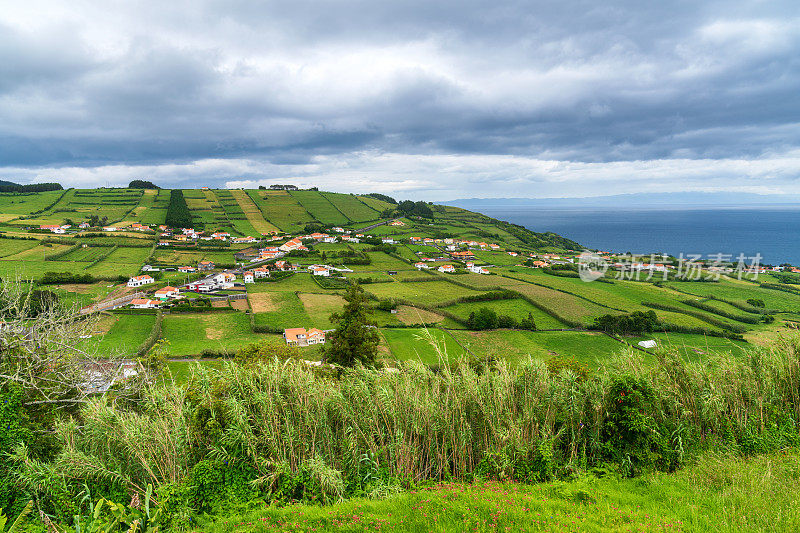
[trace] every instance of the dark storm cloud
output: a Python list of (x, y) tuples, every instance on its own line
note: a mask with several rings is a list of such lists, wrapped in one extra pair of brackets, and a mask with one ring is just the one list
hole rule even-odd
[[(519, 179), (546, 181), (559, 161), (594, 183), (614, 183), (615, 163), (680, 160), (699, 161), (776, 160), (783, 180), (789, 179), (800, 137), (800, 8), (796, 2), (499, 2), (467, 0), (456, 2), (303, 1), (272, 3), (238, 1), (105, 3), (82, 1), (67, 9), (57, 2), (35, 1), (0, 12), (0, 175), (79, 175), (67, 168), (129, 167), (161, 175), (165, 181), (181, 179), (186, 166), (202, 160), (229, 160), (238, 173), (230, 176), (231, 167), (207, 166), (206, 180), (218, 183), (234, 178), (256, 179), (265, 172), (322, 179), (368, 166), (371, 180), (423, 190), (447, 185), (456, 195), (476, 195), (469, 184), (493, 181), (512, 188)], [(515, 163), (492, 172), (490, 160), (512, 156)], [(753, 168), (739, 164), (741, 182), (734, 185), (747, 188)], [(521, 159), (538, 170), (515, 177)], [(437, 181), (419, 173), (440, 173), (448, 169)], [(397, 166), (382, 171), (377, 162)]]

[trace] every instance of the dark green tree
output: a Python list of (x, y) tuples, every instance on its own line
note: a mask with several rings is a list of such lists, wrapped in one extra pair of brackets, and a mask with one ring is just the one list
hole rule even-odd
[(342, 312), (331, 315), (331, 322), (337, 324), (336, 329), (327, 336), (325, 348), (325, 357), (328, 362), (342, 366), (351, 367), (359, 363), (368, 366), (373, 366), (377, 355), (377, 349), (379, 338), (375, 325), (369, 318), (370, 309), (366, 306), (367, 298), (362, 287), (356, 284), (349, 286), (344, 297), (346, 301)]

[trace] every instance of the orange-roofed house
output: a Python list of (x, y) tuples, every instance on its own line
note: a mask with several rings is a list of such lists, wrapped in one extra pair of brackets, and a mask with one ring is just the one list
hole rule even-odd
[(446, 265), (441, 265), (437, 270), (444, 273), (453, 273), (455, 272), (455, 268), (453, 265), (449, 264), (444, 264)]
[(134, 299), (130, 302), (131, 308), (138, 309), (148, 309), (157, 308), (161, 302), (157, 300), (143, 299)]
[(141, 275), (130, 278), (126, 285), (129, 287), (137, 287), (148, 284), (154, 283), (154, 279), (148, 275)]
[(302, 347), (325, 343), (325, 335), (324, 331), (314, 328), (309, 329), (307, 332), (305, 328), (290, 328), (283, 331), (284, 339), (288, 345)]
[(181, 293), (177, 287), (167, 286), (161, 289), (160, 289), (155, 292), (155, 296), (161, 300), (165, 300), (169, 298), (176, 297)]

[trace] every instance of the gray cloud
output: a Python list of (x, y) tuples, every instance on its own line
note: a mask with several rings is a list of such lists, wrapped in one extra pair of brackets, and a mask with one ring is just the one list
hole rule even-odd
[[(616, 177), (620, 164), (630, 172), (644, 162), (675, 173), (665, 178), (675, 190), (694, 186), (670, 160), (724, 170), (737, 176), (736, 187), (761, 187), (752, 168), (779, 168), (800, 146), (800, 6), (795, 2), (605, 2), (371, 2), (367, 1), (262, 3), (246, 1), (141, 2), (114, 5), (85, 0), (65, 8), (52, 0), (35, 0), (0, 12), (0, 175), (30, 180), (47, 177), (105, 182), (145, 171), (168, 185), (181, 182), (190, 168), (203, 168), (210, 185), (281, 176), (330, 181), (339, 188), (361, 182), (360, 170), (368, 168), (374, 188), (403, 186), (419, 195), (491, 196), (479, 184), (525, 180), (523, 166), (505, 164), (507, 156), (534, 166), (563, 165), (585, 182), (575, 190), (644, 187), (641, 181)], [(780, 172), (771, 189), (791, 191), (797, 174)]]

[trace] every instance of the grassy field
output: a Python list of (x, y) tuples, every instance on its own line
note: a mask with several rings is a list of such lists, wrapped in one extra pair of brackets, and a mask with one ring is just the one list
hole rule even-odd
[(595, 332), (537, 332), (510, 330), (501, 330), (478, 332), (451, 330), (450, 334), (466, 348), (478, 356), (491, 356), (513, 362), (530, 356), (541, 359), (562, 358), (577, 360), (591, 367), (596, 367), (610, 356), (628, 348), (622, 343), (614, 340), (603, 334)]
[[(756, 283), (725, 278), (717, 283), (666, 282), (662, 286), (641, 282), (585, 283), (578, 279), (548, 275), (544, 271), (515, 266), (531, 252), (559, 250), (541, 235), (520, 239), (517, 229), (479, 214), (452, 207), (434, 206), (434, 220), (401, 217), (404, 226), (380, 225), (369, 232), (378, 235), (393, 235), (399, 242), (393, 255), (369, 250), (370, 244), (313, 244), (310, 254), (293, 258), (303, 272), (282, 281), (247, 286), (254, 325), (279, 329), (297, 326), (331, 328), (330, 315), (341, 308), (342, 285), (335, 290), (322, 288), (304, 269), (310, 264), (340, 261), (330, 255), (350, 248), (366, 253), (371, 261), (369, 265), (351, 265), (348, 280), (372, 278), (364, 289), (377, 299), (397, 299), (404, 303), (397, 314), (382, 311), (374, 316), (382, 328), (433, 323), (457, 330), (464, 327), (456, 320), (437, 314), (437, 307), (463, 320), (482, 306), (519, 320), (531, 314), (540, 330), (591, 325), (598, 316), (651, 309), (642, 303), (655, 302), (676, 307), (673, 311), (655, 310), (661, 322), (677, 326), (715, 330), (727, 323), (730, 328), (745, 327), (747, 341), (764, 345), (800, 325), (800, 294), (760, 287)], [(158, 235), (129, 232), (88, 236), (42, 234), (28, 227), (46, 223), (78, 222), (93, 214), (108, 217), (108, 224), (142, 222), (153, 224), (163, 222), (170, 196), (170, 190), (143, 189), (74, 189), (33, 194), (0, 194), (0, 232), (16, 236), (32, 236), (35, 240), (0, 239), (0, 277), (38, 279), (48, 272), (87, 273), (104, 280), (137, 274), (144, 262), (167, 266), (195, 265), (205, 259), (226, 267), (234, 263), (234, 253), (245, 246), (211, 250), (200, 247), (152, 247)], [(300, 235), (310, 222), (354, 228), (366, 226), (392, 205), (368, 197), (316, 191), (238, 190), (184, 189), (184, 195), (194, 221), (209, 230), (229, 231), (233, 236), (285, 231)], [(529, 354), (540, 357), (583, 353), (582, 359), (593, 364), (615, 348), (614, 341), (587, 335), (499, 332), (473, 333), (454, 330), (453, 335), (480, 356), (502, 351), (512, 361)], [(477, 263), (495, 265), (490, 276), (472, 274), (454, 275), (417, 271), (412, 264), (422, 256), (444, 256), (438, 247), (413, 245), (407, 241), (412, 236), (440, 238), (447, 236), (499, 243), (501, 251), (475, 250)], [(167, 326), (178, 354), (197, 354), (205, 348), (234, 346), (259, 337), (250, 331), (249, 317), (240, 311), (198, 318), (194, 340)], [(700, 310), (683, 303), (688, 299), (703, 299), (709, 295), (743, 304), (749, 297), (764, 300), (768, 309), (779, 310), (774, 324), (751, 324), (722, 316), (757, 317), (722, 301), (704, 300), (713, 310)], [(672, 339), (687, 357), (700, 356), (719, 347), (738, 349), (738, 344), (694, 335), (658, 338), (661, 343)], [(383, 341), (383, 356), (402, 358), (419, 349), (413, 331), (396, 331)], [(520, 298), (487, 302), (454, 303), (461, 297), (479, 295), (498, 288), (519, 292)], [(68, 301), (84, 305), (107, 295), (107, 290), (56, 290)], [(161, 283), (177, 284), (186, 280), (183, 274), (164, 273)], [(759, 280), (791, 291), (773, 275)], [(508, 256), (504, 249), (519, 250), (519, 257)], [(217, 326), (227, 333), (220, 339), (213, 331)], [(535, 242), (545, 243), (536, 250)]]
[(244, 345), (275, 337), (267, 335), (252, 333), (247, 315), (242, 312), (233, 312), (198, 314), (171, 314), (164, 317), (162, 328), (162, 335), (169, 343), (168, 351), (171, 357), (179, 357), (199, 355), (203, 350), (225, 351), (233, 352)]
[(473, 290), (457, 286), (444, 281), (437, 280), (430, 282), (395, 282), (366, 285), (365, 290), (380, 298), (398, 298), (425, 306), (434, 305), (450, 301), (459, 297), (480, 294), (481, 290)]
[(337, 193), (330, 193), (326, 192), (321, 194), (342, 213), (353, 222), (360, 222), (373, 221), (379, 219), (379, 212), (373, 209), (363, 202), (357, 196)]
[(437, 364), (441, 354), (449, 358), (456, 358), (466, 355), (466, 351), (459, 345), (453, 337), (445, 331), (433, 328), (424, 329), (418, 328), (384, 328), (379, 331), (391, 353), (391, 359), (406, 360), (412, 359), (421, 361), (425, 364)]
[(590, 475), (571, 481), (560, 481), (528, 485), (484, 481), (471, 484), (440, 484), (397, 494), (381, 500), (359, 499), (329, 506), (295, 505), (284, 508), (261, 507), (242, 515), (225, 517), (201, 525), (201, 530), (211, 532), (333, 531), (454, 532), (472, 531), (611, 532), (667, 531), (686, 532), (792, 532), (800, 529), (800, 511), (796, 504), (800, 497), (800, 486), (797, 482), (799, 458), (796, 451), (747, 459), (711, 454), (700, 457), (695, 463), (676, 473), (656, 473), (633, 479), (621, 479), (612, 475), (600, 478)]
[(291, 232), (302, 231), (303, 226), (315, 220), (298, 201), (286, 191), (256, 191), (252, 190), (247, 192), (250, 197), (260, 209), (265, 219), (285, 232)]
[(249, 222), (258, 234), (267, 234), (279, 231), (279, 228), (266, 220), (259, 208), (245, 191), (241, 189), (235, 189), (230, 191), (232, 196), (236, 201)]
[(99, 321), (99, 328), (95, 335), (97, 340), (91, 339), (84, 341), (82, 348), (91, 353), (93, 352), (102, 357), (129, 356), (135, 354), (137, 348), (150, 334), (156, 318), (155, 315), (129, 315), (105, 314)]
[(529, 312), (531, 314), (538, 329), (558, 329), (568, 327), (568, 326), (542, 311), (525, 300), (521, 299), (512, 299), (508, 300), (499, 300), (483, 302), (466, 303), (462, 303), (442, 308), (465, 320), (469, 317), (470, 313), (478, 309), (485, 307), (494, 311), (499, 315), (504, 315), (509, 316), (517, 320), (521, 320), (528, 317)]
[(292, 191), (290, 194), (307, 212), (312, 214), (319, 221), (325, 224), (340, 225), (346, 225), (350, 220), (331, 203), (327, 198), (317, 191)]

